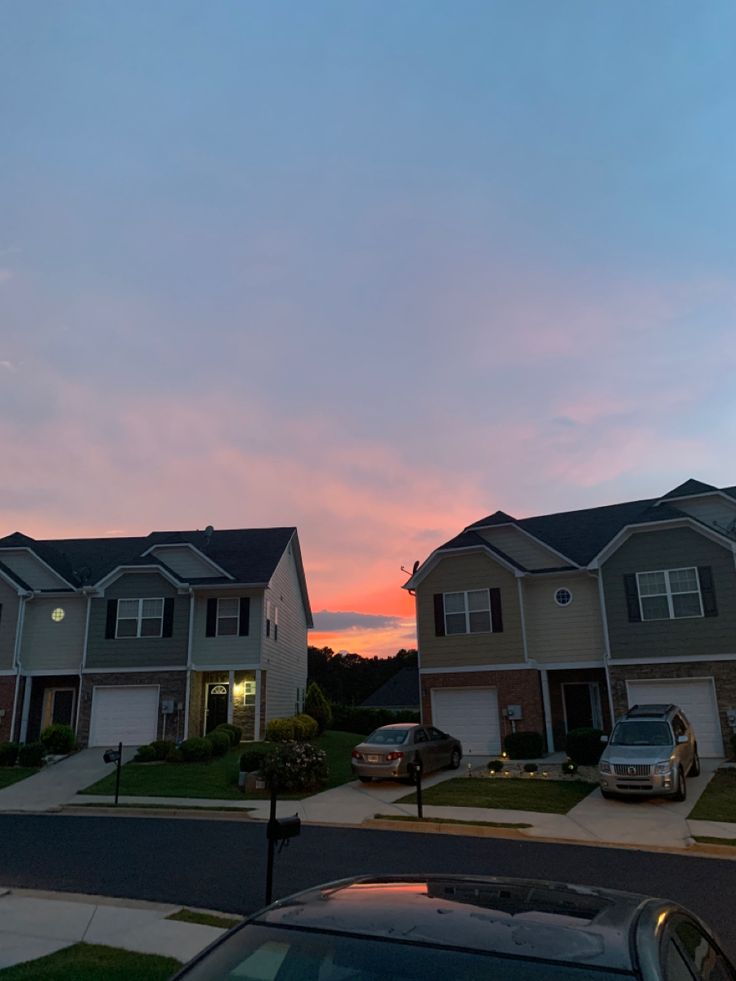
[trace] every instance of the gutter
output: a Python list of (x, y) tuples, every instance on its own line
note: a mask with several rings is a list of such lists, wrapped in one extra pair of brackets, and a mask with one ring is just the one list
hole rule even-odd
[(184, 723), (184, 727), (182, 737), (184, 739), (188, 738), (190, 707), (191, 685), (192, 663), (193, 633), (195, 605), (195, 595), (194, 590), (190, 588), (189, 593), (190, 600), (187, 657), (187, 666), (185, 688)]

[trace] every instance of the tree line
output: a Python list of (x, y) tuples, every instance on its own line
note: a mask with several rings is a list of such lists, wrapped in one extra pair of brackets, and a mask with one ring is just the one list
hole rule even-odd
[(320, 648), (308, 646), (308, 681), (317, 683), (329, 700), (335, 703), (347, 705), (358, 705), (391, 677), (404, 667), (417, 665), (417, 651), (413, 649), (401, 649), (392, 657), (380, 658), (376, 656), (368, 658), (355, 653), (341, 652), (336, 653), (329, 647)]

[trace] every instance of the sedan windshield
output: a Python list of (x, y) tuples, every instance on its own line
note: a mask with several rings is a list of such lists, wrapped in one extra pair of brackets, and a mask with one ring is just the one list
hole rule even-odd
[(366, 738), (364, 742), (373, 744), (390, 745), (399, 745), (404, 743), (407, 739), (410, 730), (405, 730), (377, 729)]
[(617, 724), (611, 740), (611, 745), (626, 746), (669, 746), (673, 744), (673, 740), (669, 726), (666, 722), (644, 721), (625, 721)]

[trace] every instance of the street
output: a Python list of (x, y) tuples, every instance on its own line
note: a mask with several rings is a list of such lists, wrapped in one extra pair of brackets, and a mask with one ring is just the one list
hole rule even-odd
[[(265, 824), (241, 820), (221, 821), (152, 818), (0, 814), (0, 886), (56, 890), (175, 903), (248, 914), (263, 904), (266, 842)], [(736, 960), (736, 926), (730, 901), (736, 868), (732, 861), (629, 850), (524, 841), (307, 826), (275, 859), (274, 898), (324, 881), (358, 874), (425, 872), (525, 876), (617, 888), (674, 899), (702, 917), (718, 933), (731, 957)]]

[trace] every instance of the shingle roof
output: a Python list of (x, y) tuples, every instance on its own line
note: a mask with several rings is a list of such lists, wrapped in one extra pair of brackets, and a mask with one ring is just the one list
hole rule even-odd
[(713, 485), (706, 484), (693, 478), (691, 478), (686, 481), (663, 496), (660, 500), (665, 500), (669, 498), (673, 498), (710, 493), (717, 490)]
[(500, 549), (488, 542), (475, 532), (466, 530), (440, 547), (438, 551), (467, 548), (483, 548), (495, 554), (520, 571), (524, 571), (524, 567), (506, 553)]
[(419, 687), (419, 674), (417, 666), (406, 666), (402, 668), (362, 702), (364, 707), (400, 708), (419, 707), (420, 702)]

